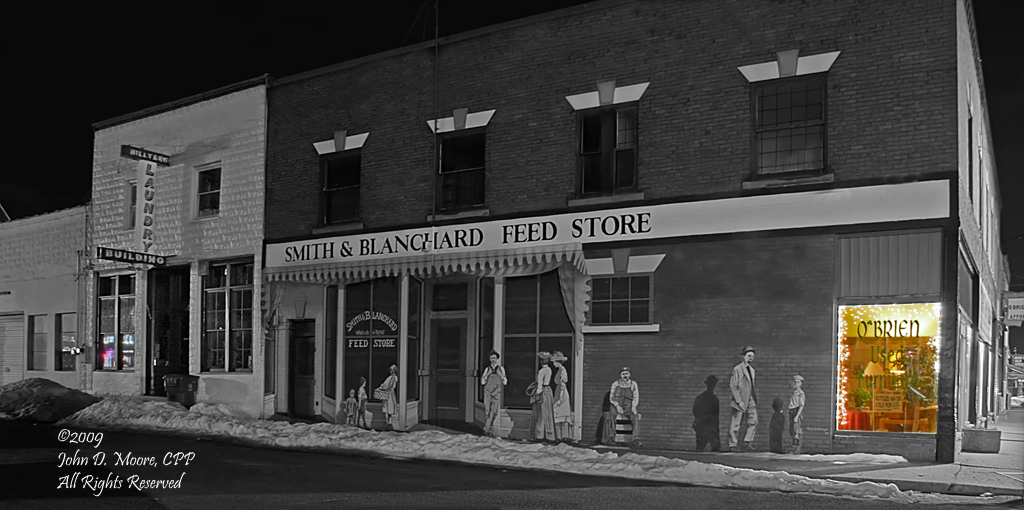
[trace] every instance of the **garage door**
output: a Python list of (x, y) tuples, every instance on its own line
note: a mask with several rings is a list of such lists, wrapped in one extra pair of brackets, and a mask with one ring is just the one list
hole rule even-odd
[(24, 317), (22, 313), (13, 315), (0, 315), (0, 368), (0, 385), (6, 384), (22, 380), (24, 364)]

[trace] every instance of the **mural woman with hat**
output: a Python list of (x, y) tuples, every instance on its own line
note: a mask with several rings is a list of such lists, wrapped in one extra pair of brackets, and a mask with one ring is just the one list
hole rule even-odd
[(557, 369), (552, 381), (554, 397), (553, 413), (556, 441), (573, 441), (573, 419), (567, 387), (568, 377), (567, 370), (563, 364), (568, 358), (560, 351), (556, 351), (552, 354), (551, 361), (552, 365)]
[(383, 411), (386, 416), (386, 423), (385, 430), (393, 430), (393, 418), (397, 411), (397, 401), (396, 390), (398, 382), (398, 370), (396, 365), (392, 364), (390, 367), (390, 374), (384, 381), (381, 386), (374, 390), (374, 397), (381, 400), (383, 405)]
[(546, 441), (555, 441), (554, 422), (554, 400), (551, 386), (552, 372), (550, 365), (551, 353), (539, 351), (538, 356), (541, 362), (541, 366), (537, 374), (536, 381), (528, 388), (527, 393), (531, 395), (531, 400), (533, 407), (531, 418), (531, 432), (533, 440)]

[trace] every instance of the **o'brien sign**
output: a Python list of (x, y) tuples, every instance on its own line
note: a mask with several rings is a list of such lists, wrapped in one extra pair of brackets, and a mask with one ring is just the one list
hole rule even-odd
[(170, 165), (170, 156), (127, 145), (121, 145), (121, 156), (138, 160), (137, 170), (135, 234), (134, 239), (136, 248), (145, 253), (151, 253), (155, 242), (154, 228), (155, 198), (155, 169), (158, 164), (165, 166)]
[(147, 264), (155, 266), (164, 266), (166, 263), (166, 257), (117, 249), (97, 247), (97, 257), (100, 259), (122, 262)]
[(296, 267), (334, 262), (355, 262), (421, 255), (537, 247), (577, 242), (590, 243), (757, 231), (948, 217), (949, 181), (935, 181), (759, 196), (562, 214), (541, 217), (499, 220), (486, 222), (304, 240), (266, 245), (266, 267)]

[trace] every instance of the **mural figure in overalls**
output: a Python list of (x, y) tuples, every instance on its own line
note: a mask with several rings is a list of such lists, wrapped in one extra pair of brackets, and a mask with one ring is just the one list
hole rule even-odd
[(730, 381), (731, 399), (731, 419), (729, 433), (729, 447), (731, 452), (739, 451), (738, 440), (738, 434), (743, 416), (747, 415), (747, 427), (743, 447), (749, 451), (755, 451), (752, 443), (758, 422), (756, 403), (757, 398), (755, 386), (756, 372), (750, 364), (754, 360), (755, 352), (753, 346), (747, 346), (742, 349), (743, 361), (734, 367)]
[(490, 365), (485, 368), (481, 376), (481, 383), (483, 387), (485, 412), (484, 433), (489, 436), (497, 436), (496, 423), (500, 408), (501, 396), (505, 385), (507, 385), (507, 379), (504, 367), (497, 363), (501, 355), (497, 352), (492, 350), (489, 355)]
[(643, 446), (640, 440), (640, 414), (636, 411), (639, 400), (639, 392), (637, 383), (631, 379), (631, 373), (629, 367), (623, 367), (620, 372), (620, 379), (612, 383), (609, 400), (614, 410), (607, 426), (605, 444), (611, 444), (615, 442), (615, 425), (619, 417), (625, 417), (630, 420), (632, 427), (632, 446)]

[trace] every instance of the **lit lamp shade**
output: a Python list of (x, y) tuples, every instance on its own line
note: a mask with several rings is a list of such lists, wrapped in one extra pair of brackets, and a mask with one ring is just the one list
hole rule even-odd
[(873, 362), (869, 362), (866, 366), (864, 370), (864, 376), (877, 376), (886, 375), (885, 371), (880, 364)]

